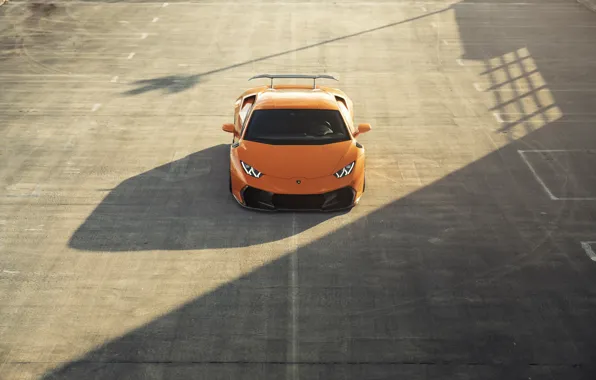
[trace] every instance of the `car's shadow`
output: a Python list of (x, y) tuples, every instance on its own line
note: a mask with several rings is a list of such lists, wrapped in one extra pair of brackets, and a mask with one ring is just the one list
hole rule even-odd
[[(229, 145), (221, 144), (192, 154), (180, 159), (125, 180), (110, 192), (72, 236), (69, 242), (71, 248), (88, 251), (186, 250), (195, 249), (242, 247), (280, 240), (302, 231), (293, 231), (292, 214), (250, 211), (240, 207), (228, 191)], [(309, 213), (301, 216), (301, 230), (307, 229), (332, 217), (338, 213)]]

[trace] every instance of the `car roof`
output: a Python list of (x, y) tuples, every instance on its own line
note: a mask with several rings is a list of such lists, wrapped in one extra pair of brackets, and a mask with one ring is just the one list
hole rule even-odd
[(336, 97), (331, 93), (320, 87), (293, 85), (277, 85), (272, 88), (268, 87), (257, 94), (254, 105), (254, 110), (273, 109), (316, 109), (339, 110)]

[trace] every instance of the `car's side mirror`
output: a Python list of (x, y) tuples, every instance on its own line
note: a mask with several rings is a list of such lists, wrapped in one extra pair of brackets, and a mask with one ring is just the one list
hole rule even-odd
[(368, 123), (362, 123), (364, 124), (359, 124), (356, 133), (358, 135), (364, 133), (365, 133), (371, 130), (371, 125)]
[(235, 128), (234, 124), (230, 123), (226, 123), (222, 125), (222, 130), (229, 133), (235, 133)]

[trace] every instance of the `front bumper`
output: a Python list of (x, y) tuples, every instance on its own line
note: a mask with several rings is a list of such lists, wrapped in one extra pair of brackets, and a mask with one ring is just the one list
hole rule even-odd
[(350, 186), (320, 194), (278, 194), (262, 190), (249, 186), (245, 186), (240, 193), (243, 202), (242, 206), (249, 208), (256, 209), (274, 211), (337, 211), (347, 209), (353, 207), (355, 202), (356, 191)]

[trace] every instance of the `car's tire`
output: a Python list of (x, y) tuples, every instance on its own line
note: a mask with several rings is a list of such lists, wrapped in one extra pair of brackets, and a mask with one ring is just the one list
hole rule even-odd
[(232, 193), (233, 193), (232, 188), (231, 171), (229, 174), (229, 192)]

